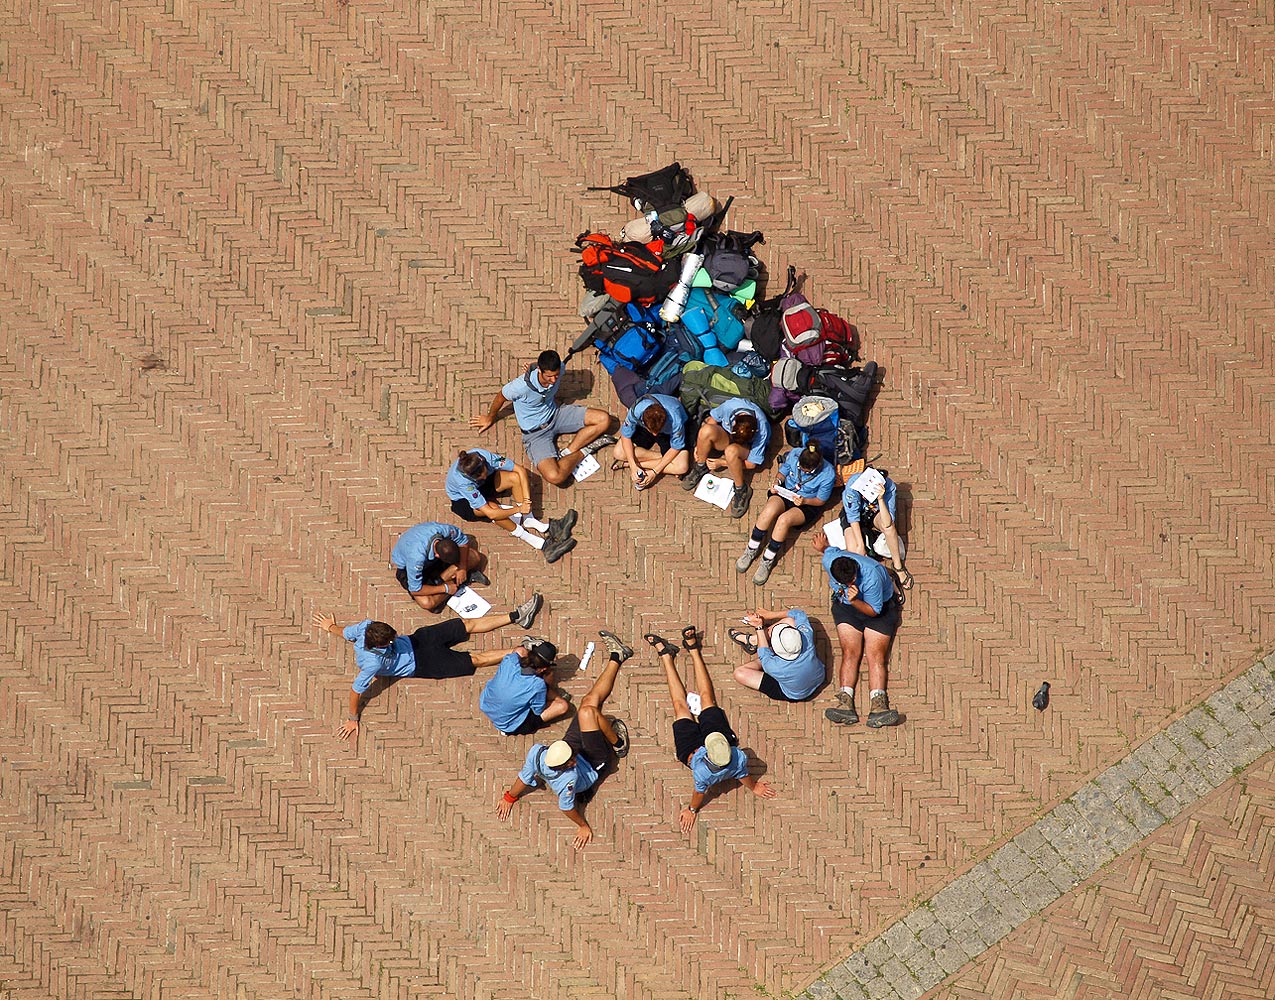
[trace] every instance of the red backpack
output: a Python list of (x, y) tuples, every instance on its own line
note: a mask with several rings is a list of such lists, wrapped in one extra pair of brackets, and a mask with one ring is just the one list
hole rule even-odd
[(604, 292), (621, 303), (635, 302), (648, 304), (665, 297), (677, 282), (680, 269), (678, 265), (666, 266), (663, 260), (644, 245), (636, 242), (616, 243), (605, 233), (582, 233), (576, 239), (576, 252), (581, 254), (580, 277), (589, 291)]
[(858, 341), (857, 332), (854, 326), (839, 316), (826, 310), (819, 309), (818, 314), (822, 322), (820, 342), (823, 349), (823, 365), (847, 365), (858, 358)]

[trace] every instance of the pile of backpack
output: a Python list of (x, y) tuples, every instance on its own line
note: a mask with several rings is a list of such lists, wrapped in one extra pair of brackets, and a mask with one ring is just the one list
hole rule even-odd
[(866, 441), (866, 418), (880, 370), (874, 361), (859, 366), (859, 336), (854, 326), (833, 312), (813, 306), (800, 291), (795, 267), (789, 267), (784, 291), (760, 301), (755, 297), (766, 274), (751, 248), (766, 241), (762, 233), (721, 230), (733, 198), (722, 204), (706, 193), (696, 191), (691, 175), (677, 162), (656, 171), (627, 178), (622, 184), (588, 189), (613, 192), (629, 199), (641, 215), (621, 227), (618, 241), (603, 232), (584, 232), (575, 240), (585, 292), (579, 313), (587, 324), (572, 346), (569, 356), (593, 346), (626, 408), (648, 391), (678, 395), (695, 421), (728, 397), (750, 399), (773, 418), (784, 418), (785, 439), (794, 447), (813, 439), (840, 471), (859, 459)]

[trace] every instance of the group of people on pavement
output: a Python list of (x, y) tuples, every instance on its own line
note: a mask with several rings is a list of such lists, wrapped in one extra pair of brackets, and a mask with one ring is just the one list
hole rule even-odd
[[(586, 458), (612, 448), (612, 470), (628, 469), (635, 490), (651, 489), (664, 475), (677, 475), (689, 492), (710, 472), (719, 472), (736, 483), (732, 516), (747, 514), (752, 496), (744, 476), (764, 464), (771, 429), (763, 413), (746, 400), (729, 399), (706, 415), (690, 444), (691, 420), (678, 398), (656, 393), (638, 398), (612, 435), (612, 415), (598, 408), (556, 403), (565, 364), (556, 351), (545, 351), (494, 396), (487, 411), (470, 422), (479, 431), (488, 430), (511, 403), (531, 465), (546, 482), (563, 487)], [(367, 619), (341, 628), (331, 614), (315, 613), (314, 625), (351, 643), (357, 669), (339, 738), (357, 742), (362, 707), (378, 678), (459, 678), (494, 667), (480, 694), (479, 709), (503, 735), (535, 734), (572, 714), (571, 697), (557, 682), (558, 647), (548, 639), (525, 634), (512, 646), (472, 653), (460, 648), (469, 638), (513, 625), (528, 631), (544, 605), (536, 591), (515, 608), (423, 626), (404, 636), (388, 623)], [(888, 661), (905, 591), (913, 585), (895, 523), (897, 488), (887, 475), (869, 466), (846, 481), (841, 498), (841, 543), (834, 545), (823, 531), (814, 536), (829, 583), (840, 654), (834, 705), (823, 714), (836, 725), (858, 723), (855, 694), (864, 660), (869, 674), (868, 727), (896, 726), (901, 718), (887, 698)], [(749, 760), (717, 699), (697, 626), (687, 625), (677, 644), (653, 632), (644, 635), (665, 672), (673, 714), (673, 754), (691, 771), (693, 791), (677, 822), (687, 832), (712, 793), (735, 780), (762, 798), (775, 797), (774, 787), (750, 774)], [(629, 750), (627, 726), (603, 711), (621, 668), (634, 652), (614, 631), (599, 632), (608, 660), (559, 739), (534, 743), (496, 809), (502, 819), (529, 790), (546, 785), (558, 796), (559, 809), (576, 825), (575, 847), (589, 843), (593, 833), (581, 809), (602, 779)], [(533, 514), (530, 470), (495, 452), (475, 447), (458, 453), (446, 474), (445, 491), (455, 515), (468, 523), (490, 522), (555, 563), (574, 548), (575, 509), (544, 522)], [(828, 680), (810, 617), (800, 608), (769, 609), (758, 606), (728, 634), (751, 658), (734, 669), (735, 681), (774, 700), (797, 702), (811, 699)], [(836, 472), (814, 444), (786, 452), (736, 567), (741, 574), (758, 562), (753, 582), (765, 585), (788, 538), (818, 521), (835, 488)], [(487, 559), (471, 536), (452, 524), (425, 521), (402, 532), (389, 555), (397, 580), (418, 607), (435, 614), (462, 600), (465, 587), (488, 584)], [(694, 691), (689, 692), (675, 664), (679, 650), (690, 656)]]

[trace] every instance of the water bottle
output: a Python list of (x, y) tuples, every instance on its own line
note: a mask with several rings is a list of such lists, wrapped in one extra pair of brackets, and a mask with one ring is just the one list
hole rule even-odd
[(704, 255), (696, 253), (688, 253), (683, 256), (682, 273), (677, 284), (669, 293), (659, 311), (660, 318), (667, 323), (676, 322), (681, 316), (689, 296), (694, 278), (703, 263)]

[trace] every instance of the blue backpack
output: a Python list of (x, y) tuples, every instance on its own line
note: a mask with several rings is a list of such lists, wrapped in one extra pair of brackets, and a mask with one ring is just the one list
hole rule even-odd
[(733, 307), (739, 303), (725, 295), (719, 295), (702, 288), (695, 288), (690, 293), (680, 321), (703, 343), (704, 334), (711, 330), (713, 338), (720, 347), (727, 351), (734, 351), (744, 336), (743, 322)]

